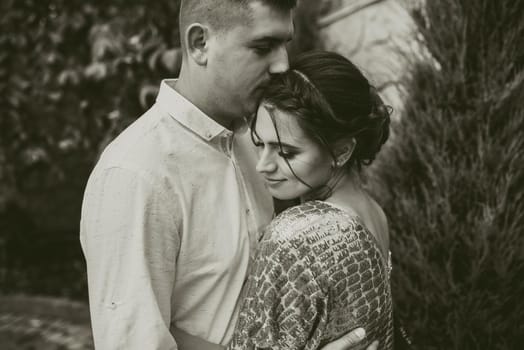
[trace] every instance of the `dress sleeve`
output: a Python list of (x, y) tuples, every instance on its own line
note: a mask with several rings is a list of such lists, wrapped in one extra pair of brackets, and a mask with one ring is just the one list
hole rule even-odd
[(102, 349), (138, 349), (173, 350), (177, 348), (175, 341), (169, 330), (171, 317), (171, 298), (175, 275), (175, 265), (179, 244), (179, 239), (173, 215), (162, 192), (152, 184), (132, 171), (120, 168), (111, 168), (102, 171), (89, 180), (84, 197), (81, 224), (81, 242), (87, 265), (90, 308), (95, 347)]
[(233, 350), (248, 349), (315, 349), (319, 348), (327, 320), (327, 297), (319, 287), (307, 265), (307, 260), (301, 259), (292, 246), (286, 242), (275, 242), (270, 240), (261, 242), (260, 249), (247, 283), (244, 302), (242, 307), (234, 337), (229, 349)]
[(379, 340), (385, 349), (392, 349), (391, 336), (392, 325), (391, 310), (391, 296), (387, 274), (380, 250), (370, 234), (359, 220), (331, 207), (316, 203), (295, 208), (276, 218), (269, 230), (270, 239), (264, 240), (248, 281), (246, 301), (241, 312), (238, 326), (241, 336), (236, 349), (318, 349), (337, 338), (360, 326), (365, 328), (370, 340)]

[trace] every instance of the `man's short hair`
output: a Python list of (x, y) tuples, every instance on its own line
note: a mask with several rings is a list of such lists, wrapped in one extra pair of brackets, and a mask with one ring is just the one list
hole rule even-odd
[[(258, 2), (268, 5), (282, 11), (288, 11), (292, 9), (296, 6), (297, 0), (182, 0), (181, 3), (179, 25), (181, 36), (183, 36), (186, 29), (190, 24), (198, 22), (203, 24), (207, 24), (217, 31), (226, 31), (234, 27), (239, 24), (249, 23), (251, 17), (250, 12), (249, 3)], [(181, 37), (181, 44), (184, 45), (184, 41)]]

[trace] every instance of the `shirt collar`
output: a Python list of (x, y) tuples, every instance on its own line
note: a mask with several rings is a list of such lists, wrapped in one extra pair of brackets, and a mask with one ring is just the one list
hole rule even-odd
[(187, 128), (208, 142), (219, 135), (231, 135), (231, 131), (219, 124), (199, 109), (188, 100), (181, 95), (173, 88), (176, 83), (177, 79), (167, 79), (162, 80), (156, 102), (159, 105), (172, 117)]

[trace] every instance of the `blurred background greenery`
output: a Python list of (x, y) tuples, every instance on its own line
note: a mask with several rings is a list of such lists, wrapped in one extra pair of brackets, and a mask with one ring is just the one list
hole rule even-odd
[[(443, 0), (416, 7), (413, 13), (424, 43), (435, 60), (413, 63), (405, 87), (408, 93), (404, 110), (395, 124), (391, 142), (373, 169), (371, 189), (385, 209), (390, 221), (394, 263), (393, 286), (396, 308), (419, 349), (520, 349), (524, 339), (524, 200), (523, 195), (524, 173), (524, 2), (512, 0)], [(0, 292), (4, 296), (22, 295), (59, 297), (65, 300), (87, 301), (85, 267), (78, 240), (78, 224), (84, 184), (100, 152), (109, 141), (153, 103), (160, 79), (177, 75), (180, 62), (177, 22), (179, 1), (112, 0), (1, 0), (0, 9)], [(297, 37), (290, 49), (292, 54), (321, 46), (314, 26), (326, 2), (303, 0), (297, 12)], [(0, 309), (0, 322), (11, 322), (5, 313), (39, 309), (27, 299), (5, 299)], [(53, 310), (61, 309), (61, 318), (84, 309), (73, 302), (74, 308), (50, 304)], [(11, 347), (22, 349), (20, 341)]]

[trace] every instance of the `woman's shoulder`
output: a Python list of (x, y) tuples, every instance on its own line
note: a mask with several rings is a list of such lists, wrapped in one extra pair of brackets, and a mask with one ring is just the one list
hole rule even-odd
[(363, 228), (358, 217), (322, 201), (315, 200), (306, 202), (287, 209), (281, 213), (271, 222), (266, 231), (265, 239), (285, 241), (307, 238), (308, 240), (317, 239), (327, 235), (336, 235), (342, 231), (347, 233), (362, 230)]

